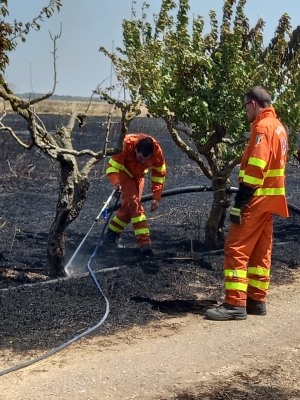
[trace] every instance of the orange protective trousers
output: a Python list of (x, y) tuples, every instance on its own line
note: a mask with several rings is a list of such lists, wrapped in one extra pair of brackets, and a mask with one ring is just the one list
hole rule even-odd
[(139, 248), (147, 244), (151, 244), (150, 235), (146, 218), (143, 207), (140, 203), (144, 186), (144, 177), (138, 178), (130, 178), (124, 171), (120, 171), (119, 175), (122, 193), (122, 204), (109, 226), (114, 232), (121, 234), (124, 228), (131, 222), (132, 222), (137, 243)]
[(231, 223), (225, 246), (225, 252), (224, 265), (226, 296), (225, 302), (234, 306), (246, 306), (247, 296), (258, 301), (265, 301), (266, 295), (268, 290), (270, 279), (271, 258), (273, 239), (273, 217), (272, 213), (266, 212), (259, 212), (256, 207), (246, 206), (242, 213), (242, 225)]

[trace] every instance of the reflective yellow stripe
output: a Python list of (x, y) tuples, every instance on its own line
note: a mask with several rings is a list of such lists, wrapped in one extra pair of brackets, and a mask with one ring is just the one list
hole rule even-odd
[(269, 282), (264, 282), (258, 281), (251, 279), (249, 279), (248, 284), (253, 287), (260, 289), (262, 289), (267, 290), (269, 286)]
[(281, 195), (285, 195), (285, 188), (259, 188), (255, 190), (254, 196), (264, 196)]
[(127, 175), (131, 178), (133, 178), (133, 174), (130, 173), (128, 169), (124, 166), (123, 165), (122, 169), (126, 174), (127, 172)]
[(256, 275), (263, 276), (267, 277), (270, 276), (270, 270), (264, 268), (256, 267), (248, 267), (248, 274), (252, 274)]
[(119, 173), (119, 169), (117, 169), (113, 167), (108, 167), (106, 170), (106, 174), (113, 173)]
[(115, 232), (118, 233), (122, 233), (123, 229), (116, 228), (114, 225), (110, 224), (109, 223), (109, 228)]
[(148, 169), (145, 169), (143, 172), (143, 174), (147, 174), (148, 173)]
[(225, 285), (225, 289), (228, 290), (235, 290), (247, 292), (247, 284), (236, 282), (226, 282)]
[[(265, 174), (265, 178), (268, 177), (280, 177), (284, 176), (285, 172), (285, 169), (283, 168), (279, 168), (281, 169), (277, 169), (266, 171)], [(240, 170), (239, 173), (239, 177), (242, 178), (245, 176), (245, 170)]]
[(265, 177), (277, 177), (284, 176), (284, 174), (285, 172), (283, 168), (280, 169), (270, 170), (265, 174)]
[(166, 171), (166, 164), (164, 164), (160, 167), (153, 167), (151, 168), (159, 172), (163, 172)]
[(114, 167), (119, 170), (122, 169), (122, 164), (119, 164), (119, 163), (115, 161), (111, 158), (109, 161), (109, 164), (113, 166)]
[(225, 269), (224, 272), (225, 277), (232, 277), (247, 278), (247, 271), (241, 270), (231, 270)]
[(165, 182), (165, 178), (163, 177), (153, 177), (152, 175), (151, 180), (153, 182), (163, 183)]
[(264, 179), (261, 179), (257, 178), (244, 174), (243, 181), (243, 182), (252, 184), (253, 185), (263, 185)]
[(149, 230), (148, 228), (144, 228), (142, 229), (134, 230), (134, 232), (136, 236), (142, 234), (149, 234)]
[(131, 174), (127, 168), (123, 165), (117, 162), (111, 158), (109, 161), (109, 165), (110, 163), (111, 165), (119, 170), (121, 170), (128, 174), (129, 176), (129, 177), (133, 178), (133, 174)]
[(230, 213), (231, 215), (240, 216), (241, 214), (241, 209), (239, 208), (232, 207)]
[(133, 224), (136, 223), (143, 221), (147, 220), (146, 219), (146, 216), (144, 215), (140, 215), (142, 216), (135, 217), (131, 219), (131, 221)]
[(257, 166), (263, 169), (266, 167), (267, 163), (267, 162), (261, 159), (253, 157), (250, 157), (248, 161), (248, 165), (252, 165)]
[(123, 228), (127, 226), (127, 224), (122, 221), (116, 216), (113, 218), (113, 221), (117, 223), (119, 225), (123, 227)]

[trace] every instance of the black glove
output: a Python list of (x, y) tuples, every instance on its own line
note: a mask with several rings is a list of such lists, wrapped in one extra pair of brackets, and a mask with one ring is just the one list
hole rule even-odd
[(234, 200), (235, 204), (235, 207), (240, 208), (246, 206), (252, 197), (256, 189), (241, 183), (239, 186), (239, 188)]
[(122, 185), (118, 184), (114, 187), (115, 191), (114, 196), (115, 198), (119, 198), (119, 197), (121, 194), (121, 186)]
[(242, 209), (233, 206), (230, 211), (230, 221), (233, 223), (240, 225), (242, 221), (241, 220), (242, 213)]
[(230, 213), (230, 220), (232, 223), (239, 224), (239, 226), (242, 222), (242, 210), (248, 203), (252, 197), (256, 189), (248, 186), (242, 183), (240, 185), (237, 193), (234, 200), (234, 205), (231, 210)]

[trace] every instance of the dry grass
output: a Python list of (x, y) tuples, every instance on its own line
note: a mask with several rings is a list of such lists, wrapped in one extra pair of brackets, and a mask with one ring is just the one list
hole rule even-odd
[[(121, 116), (121, 113), (119, 109), (110, 109), (113, 107), (111, 105), (105, 102), (90, 102), (90, 106), (88, 101), (74, 101), (52, 100), (46, 100), (42, 102), (35, 105), (35, 109), (38, 114), (69, 114), (74, 110), (85, 113), (89, 116), (107, 116), (110, 111), (114, 117)], [(148, 110), (144, 107), (142, 111), (141, 117), (145, 117)], [(12, 110), (9, 104), (5, 103), (6, 111), (11, 112)]]

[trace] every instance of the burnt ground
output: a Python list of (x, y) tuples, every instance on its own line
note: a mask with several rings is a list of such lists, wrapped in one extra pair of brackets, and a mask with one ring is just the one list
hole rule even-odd
[[(67, 261), (71, 257), (90, 227), (94, 224), (92, 231), (73, 262), (70, 277), (65, 279), (51, 280), (46, 269), (46, 248), (48, 231), (54, 216), (58, 190), (57, 167), (49, 164), (46, 172), (37, 166), (30, 171), (37, 161), (17, 153), (14, 163), (9, 152), (10, 157), (2, 160), (3, 174), (0, 183), (1, 210), (0, 221), (0, 350), (9, 350), (13, 356), (10, 361), (0, 356), (1, 371), (28, 357), (33, 357), (59, 346), (100, 321), (106, 310), (106, 302), (88, 273), (86, 265), (88, 260), (105, 295), (109, 301), (110, 312), (101, 329), (90, 335), (103, 336), (146, 324), (188, 314), (203, 315), (207, 308), (223, 299), (223, 254), (206, 254), (203, 246), (204, 226), (211, 204), (211, 192), (176, 195), (163, 198), (157, 212), (151, 215), (147, 210), (149, 204), (145, 203), (155, 255), (150, 259), (140, 258), (131, 226), (124, 232), (121, 242), (122, 247), (114, 251), (107, 251), (97, 246), (105, 223), (101, 218), (95, 225), (94, 220), (112, 190), (103, 174), (105, 163), (100, 163), (92, 174), (88, 199), (78, 219), (71, 224), (67, 231)], [(284, 219), (275, 217), (272, 280), (274, 286), (293, 284), (293, 272), (299, 268), (299, 217), (293, 213), (290, 218)], [(165, 189), (194, 185), (210, 185), (209, 181), (164, 137), (160, 138), (165, 151), (168, 165), (168, 175)], [(299, 167), (290, 163), (287, 168), (287, 193), (289, 203), (299, 207)], [(145, 126), (135, 127), (134, 131), (146, 131)], [(143, 193), (149, 193), (149, 180)], [(38, 154), (41, 165), (47, 162)], [(233, 177), (233, 186), (237, 181)]]

